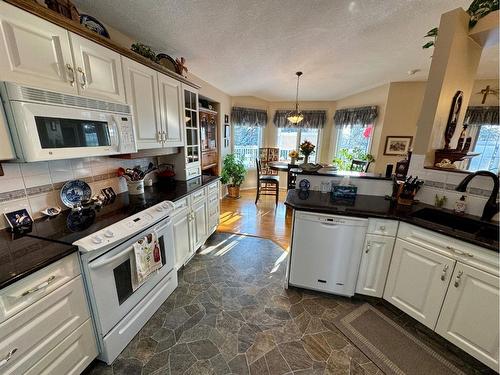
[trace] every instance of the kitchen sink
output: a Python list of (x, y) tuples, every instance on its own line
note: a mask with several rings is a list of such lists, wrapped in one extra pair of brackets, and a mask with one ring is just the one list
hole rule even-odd
[(499, 233), (499, 229), (498, 225), (492, 224), (465, 216), (460, 216), (453, 213), (438, 209), (430, 208), (423, 208), (411, 214), (411, 217), (450, 228), (456, 230), (475, 235), (483, 239), (498, 241)]

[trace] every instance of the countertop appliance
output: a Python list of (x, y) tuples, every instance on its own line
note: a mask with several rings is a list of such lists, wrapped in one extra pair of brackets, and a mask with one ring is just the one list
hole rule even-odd
[[(114, 360), (174, 290), (177, 286), (177, 273), (174, 267), (173, 229), (170, 216), (174, 208), (173, 202), (163, 201), (124, 219), (102, 228), (74, 242), (80, 252), (84, 279), (93, 315), (100, 352), (98, 358), (109, 364)], [(134, 288), (134, 244), (152, 234), (157, 237), (160, 250), (162, 267), (150, 274), (138, 288)]]
[(329, 215), (296, 211), (293, 227), (293, 233), (290, 258), (289, 284), (301, 287), (347, 296), (354, 295), (365, 236), (369, 220), (362, 218), (348, 217), (333, 215)]
[(130, 106), (123, 104), (109, 102), (22, 86), (12, 83), (5, 82), (0, 84), (0, 93), (4, 106), (17, 158), (27, 162), (130, 153), (137, 151), (133, 125), (132, 110)]

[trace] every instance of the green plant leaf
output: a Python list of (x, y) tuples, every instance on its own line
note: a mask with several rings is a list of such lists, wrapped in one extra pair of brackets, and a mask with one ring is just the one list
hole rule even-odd
[(427, 49), (434, 46), (435, 42), (434, 44), (434, 41), (429, 41), (431, 42), (428, 42), (422, 46), (423, 49)]
[(221, 182), (224, 184), (228, 184), (232, 186), (240, 186), (243, 182), (245, 177), (246, 171), (245, 167), (242, 161), (234, 154), (228, 154), (224, 159), (223, 163), (223, 167), (221, 173)]

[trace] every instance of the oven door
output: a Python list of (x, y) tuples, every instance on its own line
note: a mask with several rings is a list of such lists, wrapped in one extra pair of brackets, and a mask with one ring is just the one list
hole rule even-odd
[(22, 158), (26, 161), (35, 161), (105, 155), (109, 155), (118, 153), (120, 146), (119, 130), (115, 115), (109, 113), (92, 110), (51, 105), (11, 101), (17, 137), (16, 145), (21, 147)]
[[(167, 218), (158, 224), (132, 238), (128, 241), (93, 260), (88, 265), (88, 270), (91, 292), (97, 320), (101, 327), (101, 333), (104, 337), (129, 311), (141, 301), (148, 292), (156, 286), (161, 279), (174, 269), (173, 233), (171, 219)], [(139, 288), (133, 291), (131, 266), (134, 256), (133, 244), (138, 240), (153, 232), (157, 234), (162, 261), (162, 267), (150, 275)]]

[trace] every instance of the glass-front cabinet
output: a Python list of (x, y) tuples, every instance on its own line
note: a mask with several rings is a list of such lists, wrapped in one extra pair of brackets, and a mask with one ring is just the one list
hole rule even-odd
[(186, 165), (193, 163), (199, 163), (200, 159), (199, 125), (198, 116), (198, 93), (185, 88), (184, 91), (185, 117), (186, 139)]
[(188, 180), (201, 175), (201, 160), (200, 137), (200, 129), (198, 109), (198, 92), (196, 89), (186, 85), (183, 85), (184, 127), (186, 136), (184, 145), (181, 149), (181, 153), (177, 154), (175, 161), (176, 167), (176, 178), (182, 180)]

